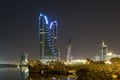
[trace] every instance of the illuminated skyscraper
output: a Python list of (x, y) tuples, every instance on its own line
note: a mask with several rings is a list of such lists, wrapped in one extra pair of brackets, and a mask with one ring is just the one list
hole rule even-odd
[(52, 21), (50, 25), (51, 34), (52, 38), (52, 46), (55, 51), (56, 57), (60, 56), (59, 55), (59, 52), (57, 46), (57, 24), (58, 26), (57, 21)]
[(108, 52), (108, 47), (109, 46), (105, 45), (104, 41), (100, 47), (100, 59), (101, 61), (106, 59), (106, 55)]
[(48, 20), (46, 16), (42, 14), (40, 14), (39, 19), (39, 30), (40, 34), (39, 32), (40, 36), (39, 34), (40, 40), (40, 59), (43, 60), (47, 60), (56, 59), (57, 55), (57, 49), (56, 51), (57, 47), (56, 49), (57, 35), (57, 22), (55, 21), (51, 22), (50, 26)]
[(54, 48), (56, 48), (57, 44), (57, 23), (58, 22), (55, 21), (51, 22), (50, 27), (52, 34), (52, 43)]

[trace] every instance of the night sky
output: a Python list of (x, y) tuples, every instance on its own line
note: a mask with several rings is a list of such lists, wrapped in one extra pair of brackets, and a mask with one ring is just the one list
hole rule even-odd
[(58, 22), (58, 47), (61, 51), (61, 54), (63, 57), (66, 52), (67, 45), (69, 37), (71, 37), (72, 45), (71, 56), (73, 56), (73, 58), (92, 58), (97, 55), (99, 55), (100, 51), (99, 49), (102, 42), (103, 40), (108, 46), (110, 51), (114, 52), (112, 53), (120, 54), (120, 35), (119, 37), (120, 31), (120, 2), (116, 0), (2, 0), (0, 3), (0, 61), (8, 61), (19, 60), (19, 57), (21, 53), (28, 53), (30, 59), (38, 59), (39, 57), (39, 38), (38, 17), (40, 13), (41, 12), (45, 14), (48, 16), (49, 22), (55, 20), (59, 21)]

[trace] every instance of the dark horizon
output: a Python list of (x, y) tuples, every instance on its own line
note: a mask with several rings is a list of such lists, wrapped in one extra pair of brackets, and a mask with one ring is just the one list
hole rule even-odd
[(49, 21), (57, 20), (58, 22), (58, 47), (61, 51), (62, 56), (66, 53), (67, 45), (69, 38), (70, 37), (71, 37), (72, 49), (71, 56), (73, 56), (73, 58), (92, 58), (100, 53), (100, 45), (101, 45), (103, 41), (108, 45), (108, 49), (114, 53), (116, 54), (120, 54), (120, 48), (119, 50), (120, 44), (120, 37), (119, 39), (120, 29), (120, 9), (120, 2), (118, 1), (98, 1), (94, 0), (92, 1), (88, 0), (84, 1), (80, 1), (76, 0), (74, 1), (68, 0), (70, 1), (59, 0), (61, 1), (53, 0), (49, 1), (41, 0), (22, 0), (18, 1), (14, 0), (10, 0), (5, 1), (1, 1), (0, 10), (1, 10), (0, 17), (0, 37), (1, 35), (0, 44), (0, 56), (1, 54), (0, 60), (7, 61), (15, 60), (19, 60), (19, 57), (21, 53), (28, 53), (30, 59), (39, 59), (39, 36), (38, 19), (40, 12), (44, 13), (48, 17)]

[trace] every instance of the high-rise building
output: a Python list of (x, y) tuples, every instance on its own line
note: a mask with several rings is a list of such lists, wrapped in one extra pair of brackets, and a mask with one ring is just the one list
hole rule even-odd
[(56, 59), (57, 55), (57, 46), (56, 48), (57, 42), (57, 21), (55, 21), (51, 22), (50, 26), (47, 18), (48, 17), (42, 14), (40, 14), (39, 19), (39, 30), (40, 34), (39, 32), (40, 42), (40, 59), (43, 60), (52, 60)]
[(108, 52), (108, 46), (103, 42), (101, 46), (100, 47), (100, 59), (101, 61), (106, 59), (106, 55)]
[(71, 38), (69, 38), (67, 48), (66, 61), (68, 64), (70, 61), (70, 56), (72, 44), (71, 43)]
[(52, 38), (52, 45), (56, 52), (58, 51), (57, 46), (57, 21), (52, 21), (50, 25), (51, 34)]

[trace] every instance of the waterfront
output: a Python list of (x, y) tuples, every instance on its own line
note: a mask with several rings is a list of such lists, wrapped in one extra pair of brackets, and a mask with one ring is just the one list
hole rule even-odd
[(38, 73), (29, 74), (28, 72), (28, 68), (26, 67), (22, 67), (24, 68), (18, 68), (20, 69), (14, 68), (0, 68), (0, 80), (76, 80), (76, 77), (72, 75), (67, 76), (65, 75), (55, 75), (45, 74), (41, 75)]

